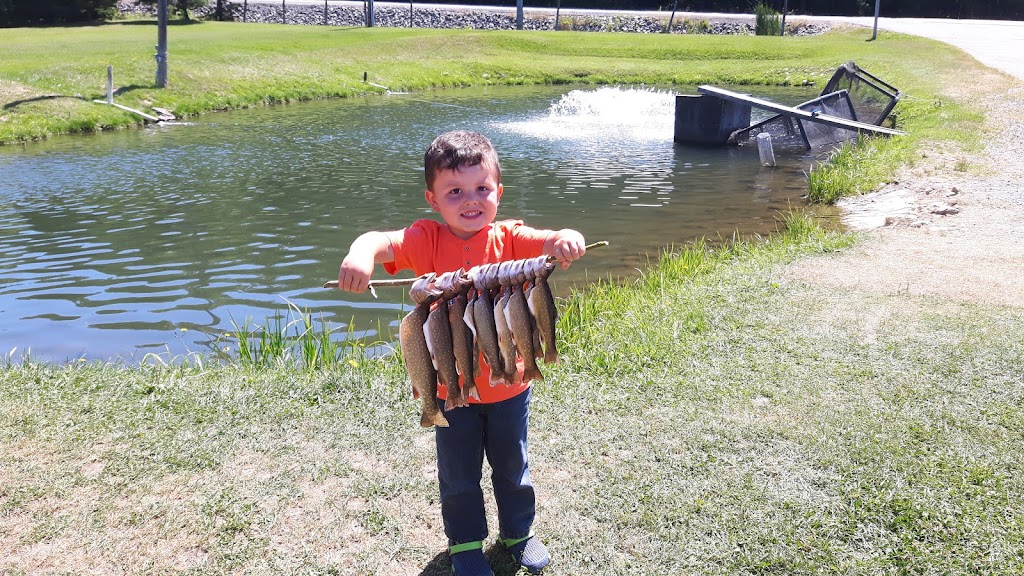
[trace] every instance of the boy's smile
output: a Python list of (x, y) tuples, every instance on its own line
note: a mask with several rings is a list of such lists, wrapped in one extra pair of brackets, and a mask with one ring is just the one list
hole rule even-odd
[(439, 213), (453, 235), (465, 241), (492, 223), (496, 215), (503, 188), (497, 180), (494, 170), (485, 162), (473, 166), (462, 166), (455, 170), (446, 169), (439, 170), (430, 189), (425, 190), (425, 198), (433, 210)]

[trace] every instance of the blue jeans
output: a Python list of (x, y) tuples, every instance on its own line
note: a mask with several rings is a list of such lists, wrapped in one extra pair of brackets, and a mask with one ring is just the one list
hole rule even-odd
[(491, 478), (498, 510), (499, 530), (501, 538), (522, 538), (529, 534), (535, 515), (535, 497), (527, 463), (527, 431), (531, 392), (530, 387), (514, 398), (491, 404), (473, 404), (444, 413), (450, 424), (449, 428), (435, 427), (441, 504), (444, 527), (450, 545), (485, 540), (488, 534), (481, 483), (483, 459), (485, 455), (493, 471)]

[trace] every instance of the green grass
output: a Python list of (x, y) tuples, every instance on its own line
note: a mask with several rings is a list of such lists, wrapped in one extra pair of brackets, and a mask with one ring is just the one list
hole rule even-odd
[[(544, 367), (546, 381), (536, 384), (531, 427), (531, 465), (540, 503), (537, 526), (556, 558), (549, 574), (1019, 574), (1024, 564), (1024, 458), (1021, 454), (1024, 317), (1022, 310), (903, 295), (840, 294), (788, 280), (778, 272), (792, 259), (844, 251), (857, 237), (822, 230), (806, 216), (791, 216), (773, 238), (714, 247), (699, 244), (668, 250), (648, 272), (627, 283), (596, 283), (561, 302), (562, 363)], [(223, 366), (130, 367), (86, 363), (67, 367), (29, 363), (5, 367), (0, 414), (0, 511), (5, 523), (0, 571), (81, 573), (108, 562), (135, 574), (180, 573), (448, 573), (436, 496), (432, 434), (417, 427), (419, 403), (411, 399), (401, 363), (392, 357), (310, 373), (276, 365), (256, 372)], [(516, 572), (500, 549), (487, 546), (498, 575)], [(41, 562), (32, 552), (49, 550)]]

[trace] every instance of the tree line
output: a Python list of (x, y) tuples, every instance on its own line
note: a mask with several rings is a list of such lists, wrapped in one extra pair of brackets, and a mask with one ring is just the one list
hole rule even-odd
[[(752, 13), (756, 4), (763, 4), (779, 12), (786, 8), (790, 14), (861, 16), (874, 15), (875, 0), (566, 0), (524, 0), (525, 6), (552, 7), (558, 4), (563, 8), (609, 9), (622, 10), (673, 10), (702, 12)], [(15, 26), (53, 24), (112, 19), (116, 16), (118, 0), (0, 0), (0, 26)], [(1024, 0), (880, 0), (881, 15), (892, 17), (925, 17), (1024, 20)], [(169, 5), (180, 15), (188, 16), (188, 10), (211, 3), (220, 8), (227, 0), (169, 0)], [(517, 0), (432, 0), (432, 3), (515, 6)], [(155, 4), (157, 0), (138, 0), (146, 4)]]
[[(120, 0), (0, 0), (0, 27), (54, 24), (110, 20), (117, 16), (117, 5)], [(207, 0), (168, 0), (169, 8), (188, 19), (188, 10), (207, 5)], [(155, 5), (158, 0), (137, 0), (141, 4)], [(225, 0), (211, 0), (220, 7)]]

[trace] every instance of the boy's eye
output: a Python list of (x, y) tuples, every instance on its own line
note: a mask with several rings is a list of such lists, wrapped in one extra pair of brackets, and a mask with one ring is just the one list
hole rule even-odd
[(461, 193), (462, 192), (461, 189), (457, 188), (450, 190), (449, 193), (451, 195), (457, 195)]

